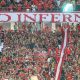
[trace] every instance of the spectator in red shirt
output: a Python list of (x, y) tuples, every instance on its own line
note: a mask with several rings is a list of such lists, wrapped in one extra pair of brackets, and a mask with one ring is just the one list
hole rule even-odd
[(42, 3), (38, 3), (37, 5), (38, 11), (42, 11), (43, 7)]
[(8, 7), (9, 11), (13, 11), (14, 6), (12, 4)]
[(38, 4), (38, 0), (33, 0), (31, 1), (35, 4), (33, 5), (36, 5)]
[(27, 2), (24, 2), (25, 7), (27, 12), (29, 12), (31, 7), (30, 8), (30, 4), (26, 1)]
[(21, 11), (22, 9), (22, 5), (20, 4), (19, 3), (17, 8), (19, 8), (16, 10)]
[(1, 6), (5, 6), (6, 4), (4, 0), (2, 0), (0, 4)]
[(66, 54), (69, 55), (71, 54), (71, 50), (68, 46), (65, 50)]
[(72, 73), (70, 72), (68, 72), (66, 76), (67, 77), (66, 80), (73, 80)]
[(43, 5), (44, 5), (44, 10), (47, 11), (49, 10), (49, 6), (47, 1), (45, 1)]

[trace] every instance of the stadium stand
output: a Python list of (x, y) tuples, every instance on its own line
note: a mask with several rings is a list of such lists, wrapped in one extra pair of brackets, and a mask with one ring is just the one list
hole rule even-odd
[[(54, 12), (52, 11), (56, 12), (54, 11), (59, 12), (60, 12), (62, 8), (62, 7), (64, 4), (65, 3), (69, 3), (70, 2), (75, 5), (79, 4), (79, 0), (75, 1), (76, 0), (67, 0), (67, 2), (63, 0), (0, 0), (0, 11), (4, 11), (5, 12), (6, 11), (17, 12), (15, 11), (20, 12)], [(75, 6), (74, 7), (75, 9)]]
[[(27, 27), (22, 27), (22, 30), (15, 30), (4, 31), (4, 46), (1, 53), (0, 54), (0, 79), (3, 80), (5, 79), (10, 80), (29, 80), (29, 79), (33, 80), (32, 78), (34, 77), (35, 80), (46, 80), (44, 79), (50, 80), (55, 78), (55, 73), (56, 65), (57, 65), (60, 58), (61, 47), (63, 42), (62, 42), (64, 37), (64, 33), (63, 31), (64, 27), (59, 24), (55, 26), (55, 31), (53, 31), (46, 26), (44, 29), (44, 26), (41, 30), (41, 27), (39, 30), (31, 26), (36, 24), (32, 23), (28, 24), (29, 25), (23, 24)], [(79, 37), (80, 31), (80, 24), (79, 24), (75, 26), (73, 25), (75, 24), (71, 24), (68, 33), (68, 42), (66, 47), (65, 52), (64, 58), (63, 58), (65, 62), (63, 64), (62, 69), (61, 80), (79, 80), (80, 78), (80, 35)], [(64, 25), (66, 25), (65, 23)], [(24, 30), (25, 28), (25, 32)]]

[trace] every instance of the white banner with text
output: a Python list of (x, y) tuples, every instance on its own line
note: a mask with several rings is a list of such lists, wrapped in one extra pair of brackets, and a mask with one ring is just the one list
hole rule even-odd
[(14, 13), (0, 13), (0, 22), (54, 22), (52, 23), (57, 22), (80, 22), (80, 13), (24, 13), (26, 12), (20, 13), (16, 12)]

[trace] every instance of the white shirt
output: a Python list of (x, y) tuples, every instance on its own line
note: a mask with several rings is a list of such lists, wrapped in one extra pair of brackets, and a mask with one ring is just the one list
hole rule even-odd
[(15, 0), (15, 2), (19, 3), (21, 0)]
[(32, 12), (35, 12), (36, 10), (36, 6), (34, 5), (30, 6), (32, 7)]
[(2, 42), (0, 45), (0, 52), (2, 52), (3, 44)]

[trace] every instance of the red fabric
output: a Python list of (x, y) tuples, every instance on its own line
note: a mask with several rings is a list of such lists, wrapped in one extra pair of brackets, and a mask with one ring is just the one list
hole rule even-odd
[[(59, 54), (59, 49), (58, 48), (54, 49), (56, 50), (56, 60), (58, 63), (60, 59)], [(60, 51), (60, 53), (61, 53), (61, 52)]]
[(1, 4), (1, 6), (7, 5), (6, 4), (4, 0), (2, 0), (0, 4)]
[(36, 66), (38, 73), (41, 73), (41, 67), (40, 66)]
[(21, 77), (25, 77), (26, 76), (25, 73), (21, 72), (20, 72), (19, 76)]
[(70, 29), (70, 25), (68, 25), (67, 28)]
[(56, 54), (58, 54), (59, 50), (58, 48), (54, 49), (56, 50)]
[(80, 25), (77, 26), (77, 27), (80, 32)]
[(47, 2), (44, 2), (44, 9), (47, 10), (48, 8), (49, 7)]
[(26, 9), (30, 9), (30, 6), (27, 2), (25, 3), (24, 4), (26, 8)]
[(49, 7), (51, 10), (53, 8), (53, 4), (50, 4)]
[(61, 29), (62, 35), (63, 38), (65, 34), (64, 31), (63, 26)]
[(6, 57), (3, 57), (2, 60), (2, 62), (6, 62), (7, 61)]
[(65, 80), (73, 80), (72, 75), (69, 71), (66, 76), (68, 78)]
[(12, 61), (11, 58), (8, 57), (7, 60), (8, 64), (9, 63)]
[(13, 10), (14, 6), (12, 5), (11, 4), (8, 8), (9, 10)]
[(73, 42), (72, 41), (72, 37), (69, 38), (69, 43)]
[(33, 2), (36, 6), (38, 4), (38, 0), (33, 0)]
[(24, 68), (22, 69), (26, 72), (28, 72), (28, 68)]
[(22, 7), (21, 4), (18, 4), (18, 11), (21, 11)]
[(48, 55), (50, 55), (51, 49), (52, 48), (48, 48)]
[(70, 56), (71, 52), (70, 48), (66, 48), (66, 49), (65, 51), (68, 56), (69, 54)]
[(42, 10), (42, 4), (40, 3), (37, 5), (38, 9), (38, 10)]
[(28, 78), (23, 79), (26, 80), (28, 80)]

